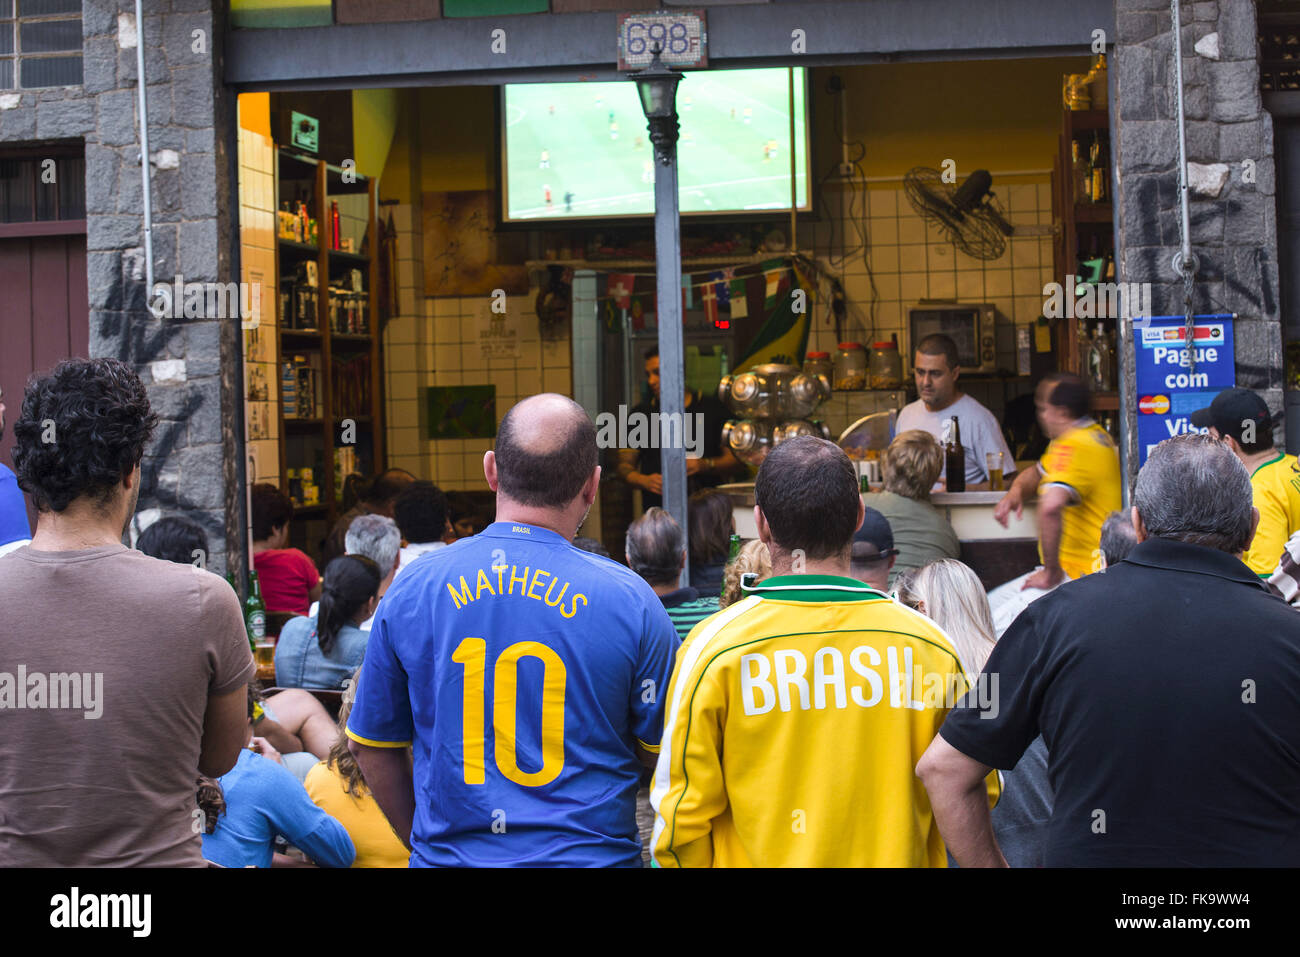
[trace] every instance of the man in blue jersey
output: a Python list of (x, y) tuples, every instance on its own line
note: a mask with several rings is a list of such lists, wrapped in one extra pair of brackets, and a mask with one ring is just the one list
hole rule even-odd
[[(17, 549), (31, 540), (30, 527), (24, 499), (13, 472), (4, 464), (0, 462), (0, 554)], [(0, 438), (3, 438), (5, 423), (5, 406), (3, 402), (3, 389), (0, 389)]]
[(481, 533), (424, 556), (394, 581), (375, 619), (347, 728), (351, 748), (370, 788), (397, 834), (411, 847), (412, 866), (539, 865), (640, 866), (634, 803), (642, 767), (653, 767), (662, 729), (663, 702), (678, 642), (671, 620), (650, 587), (630, 569), (570, 544), (595, 498), (600, 475), (594, 426), (582, 408), (566, 397), (546, 393), (517, 403), (502, 420), (494, 451), (484, 454), (485, 480), (497, 494), (497, 521)]

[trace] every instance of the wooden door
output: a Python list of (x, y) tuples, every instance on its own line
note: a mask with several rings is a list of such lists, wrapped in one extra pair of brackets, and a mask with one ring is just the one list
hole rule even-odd
[[(85, 233), (0, 238), (0, 294), (3, 304), (0, 310), (0, 387), (4, 390), (5, 432), (0, 438), (0, 461), (12, 469), (12, 423), (19, 417), (26, 381), (34, 373), (47, 371), (63, 358), (88, 355), (88, 299)], [(35, 514), (28, 502), (29, 515), (34, 529)]]

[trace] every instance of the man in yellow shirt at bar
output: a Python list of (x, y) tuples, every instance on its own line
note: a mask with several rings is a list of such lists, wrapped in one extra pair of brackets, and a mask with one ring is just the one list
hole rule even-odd
[(1267, 578), (1278, 565), (1289, 537), (1300, 528), (1300, 466), (1295, 455), (1287, 455), (1274, 446), (1272, 417), (1263, 399), (1251, 390), (1231, 388), (1218, 393), (1208, 407), (1194, 412), (1191, 417), (1192, 424), (1227, 444), (1250, 473), (1255, 506), (1261, 515), (1253, 542), (1241, 560), (1261, 578)]
[(1048, 374), (1038, 385), (1035, 398), (1039, 423), (1052, 442), (1036, 468), (1023, 470), (995, 509), (994, 518), (1005, 527), (1012, 509), (1019, 518), (1027, 501), (1036, 494), (1041, 567), (1024, 581), (1022, 588), (1052, 589), (1063, 581), (1086, 575), (1100, 568), (1100, 532), (1107, 515), (1121, 508), (1121, 484), (1118, 453), (1109, 433), (1089, 417), (1089, 393), (1081, 377), (1065, 371)]
[[(833, 442), (798, 436), (771, 450), (757, 476), (755, 516), (760, 539), (771, 550), (773, 575), (747, 591), (747, 597), (697, 625), (680, 648), (669, 687), (661, 747), (650, 796), (656, 815), (652, 849), (657, 866), (823, 866), (944, 867), (947, 854), (914, 766), (969, 683), (950, 640), (935, 623), (849, 575), (851, 546), (864, 514), (852, 463)], [(998, 702), (996, 677), (977, 686), (970, 699), (994, 713)], [(1001, 791), (995, 771), (986, 784), (993, 804)]]

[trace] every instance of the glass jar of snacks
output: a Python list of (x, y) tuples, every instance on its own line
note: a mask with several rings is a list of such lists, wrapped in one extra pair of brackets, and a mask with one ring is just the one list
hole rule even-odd
[(873, 342), (872, 350), (869, 360), (869, 388), (873, 390), (894, 390), (902, 387), (902, 361), (897, 345), (892, 341)]
[(862, 344), (855, 342), (841, 342), (833, 362), (834, 376), (833, 387), (834, 391), (850, 391), (866, 389), (868, 357)]
[(804, 374), (812, 378), (819, 378), (824, 379), (828, 388), (832, 385), (834, 373), (833, 365), (829, 352), (819, 351), (807, 352), (803, 367)]

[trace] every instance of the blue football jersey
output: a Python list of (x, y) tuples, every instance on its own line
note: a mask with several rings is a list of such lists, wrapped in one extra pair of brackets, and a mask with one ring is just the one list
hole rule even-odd
[(372, 746), (412, 747), (415, 797), (411, 866), (536, 865), (600, 866), (641, 864), (634, 805), (641, 769), (635, 744), (657, 753), (662, 730), (663, 706), (679, 640), (669, 617), (651, 588), (626, 566), (578, 549), (553, 530), (498, 521), (479, 534), (422, 557), (397, 577), (380, 604), (370, 635), (347, 732), (355, 741)]

